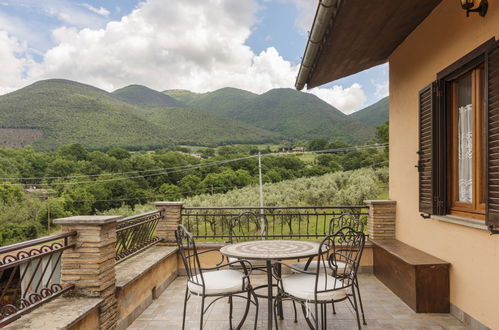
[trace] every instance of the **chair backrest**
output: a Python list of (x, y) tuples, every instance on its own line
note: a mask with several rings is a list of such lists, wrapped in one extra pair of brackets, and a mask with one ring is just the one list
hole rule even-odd
[(201, 265), (199, 259), (196, 246), (192, 235), (184, 226), (180, 224), (175, 231), (175, 235), (177, 243), (179, 249), (179, 253), (182, 259), (189, 281), (193, 283), (204, 287), (204, 281), (201, 269)]
[(364, 224), (359, 214), (351, 213), (346, 213), (344, 212), (337, 215), (330, 219), (329, 226), (329, 235), (333, 235), (335, 232), (344, 227), (350, 227), (357, 231), (364, 232)]
[(228, 219), (227, 225), (229, 236), (228, 243), (231, 243), (249, 240), (261, 239), (265, 238), (266, 230), (266, 219), (259, 214), (252, 212), (246, 212), (239, 215), (232, 217)]
[[(321, 242), (318, 254), (317, 259), (324, 267), (317, 267), (316, 274), (316, 279), (315, 294), (319, 293), (348, 288), (352, 286), (358, 270), (365, 242), (365, 235), (362, 231), (358, 231), (351, 227), (342, 227), (333, 234), (326, 236)], [(326, 276), (332, 271), (334, 275), (332, 278)]]

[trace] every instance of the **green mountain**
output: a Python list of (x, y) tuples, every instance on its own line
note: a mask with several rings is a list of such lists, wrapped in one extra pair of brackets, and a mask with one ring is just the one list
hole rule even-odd
[(379, 126), (383, 124), (388, 120), (389, 116), (389, 97), (385, 97), (377, 102), (363, 109), (353, 113), (348, 116), (351, 118), (357, 120), (366, 124), (373, 127)]
[(337, 139), (352, 143), (360, 143), (365, 142), (374, 136), (374, 128), (351, 118), (314, 95), (297, 91), (292, 89), (274, 89), (260, 95), (232, 88), (225, 88), (210, 93), (198, 94), (181, 91), (166, 91), (167, 94), (197, 109), (203, 109), (216, 114), (222, 115), (245, 122), (252, 125), (281, 134), (290, 139), (310, 139), (320, 137), (331, 139)]
[[(130, 105), (115, 98), (105, 91), (88, 85), (66, 80), (53, 79), (38, 82), (14, 92), (0, 96), (0, 127), (13, 131), (34, 130), (38, 132), (37, 138), (30, 142), (39, 149), (52, 149), (61, 144), (80, 143), (90, 148), (106, 148), (116, 146), (131, 148), (148, 148), (164, 146), (174, 143), (161, 127), (133, 114), (136, 110)], [(11, 134), (9, 139), (15, 139), (17, 134)]]
[(280, 134), (265, 130), (227, 117), (223, 117), (206, 111), (184, 108), (157, 108), (155, 109), (149, 109), (144, 118), (161, 126), (165, 131), (168, 136), (178, 143), (190, 145), (199, 145), (210, 146), (230, 144), (250, 144), (273, 143), (281, 142), (287, 139)]
[(131, 85), (126, 87), (119, 89), (111, 93), (111, 94), (119, 99), (136, 106), (149, 108), (150, 107), (179, 107), (177, 108), (187, 107), (183, 103), (174, 98), (157, 91), (151, 89), (147, 87), (139, 85)]
[(227, 87), (212, 92), (202, 93), (195, 93), (184, 90), (166, 90), (164, 93), (184, 103), (190, 107), (196, 109), (201, 109), (220, 115), (225, 116), (229, 115), (243, 103), (253, 101), (258, 98), (258, 95), (241, 89)]
[[(285, 140), (284, 136), (229, 118), (220, 116), (201, 110), (173, 107), (152, 107), (153, 105), (167, 101), (168, 96), (141, 86), (131, 86), (112, 94), (91, 86), (67, 80), (52, 79), (38, 82), (12, 93), (0, 97), (0, 146), (12, 146), (16, 147), (32, 144), (39, 150), (53, 149), (59, 145), (78, 142), (91, 149), (103, 149), (116, 146), (132, 149), (145, 149), (168, 146), (174, 144), (188, 144), (210, 146), (237, 143), (250, 143), (254, 144), (279, 142)], [(117, 98), (116, 93), (126, 97)], [(184, 105), (175, 100), (173, 104)], [(147, 94), (151, 96), (148, 102)]]

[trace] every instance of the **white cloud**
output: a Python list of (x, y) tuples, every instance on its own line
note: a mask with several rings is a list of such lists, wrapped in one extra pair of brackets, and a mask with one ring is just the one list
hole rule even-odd
[(297, 11), (297, 15), (295, 19), (295, 25), (301, 33), (305, 33), (311, 29), (314, 17), (317, 9), (318, 1), (308, 0), (279, 0), (286, 3), (289, 2), (295, 4)]
[(82, 6), (95, 13), (104, 17), (108, 17), (110, 13), (110, 11), (103, 7), (97, 8), (87, 3), (83, 3)]
[(271, 47), (257, 55), (245, 44), (256, 19), (255, 14), (259, 7), (255, 0), (240, 1), (226, 0), (211, 0), (170, 1), (167, 5), (161, 0), (150, 0), (141, 4), (132, 13), (118, 21), (108, 23), (104, 29), (80, 29), (62, 27), (53, 31), (53, 38), (58, 45), (46, 52), (42, 62), (30, 74), (33, 79), (60, 77), (85, 82), (108, 90), (112, 90), (132, 83), (144, 84), (159, 90), (171, 88), (184, 88), (200, 92), (212, 90), (227, 86), (233, 86), (259, 93), (278, 87), (292, 87), (297, 73), (297, 67), (282, 58), (275, 48)]
[(61, 21), (61, 22), (70, 26), (85, 27), (101, 27), (105, 22), (104, 18), (83, 8), (80, 4), (72, 0), (6, 0), (4, 2), (8, 5), (14, 7), (18, 7), (25, 12), (32, 12), (44, 15), (50, 17), (54, 17)]
[(389, 82), (388, 80), (384, 81), (379, 81), (371, 80), (371, 82), (374, 86), (375, 87), (374, 96), (378, 98), (383, 98), (389, 95)]
[(33, 63), (30, 58), (26, 55), (27, 45), (18, 41), (15, 37), (9, 36), (7, 32), (3, 31), (0, 31), (0, 64), (2, 68), (2, 73), (0, 76), (0, 94), (8, 93), (26, 84), (25, 76), (27, 71)]
[(354, 83), (349, 87), (344, 88), (344, 87), (339, 85), (335, 85), (330, 88), (314, 88), (306, 92), (312, 93), (341, 111), (346, 114), (352, 113), (364, 107), (367, 100), (367, 97), (364, 91), (362, 86), (358, 83)]
[[(231, 0), (196, 0), (182, 1), (149, 0), (142, 3), (131, 13), (120, 20), (107, 23), (104, 28), (98, 29), (64, 26), (51, 31), (55, 46), (45, 52), (41, 63), (33, 63), (23, 51), (25, 47), (15, 39), (4, 33), (0, 42), (0, 66), (10, 68), (8, 74), (3, 74), (0, 80), (0, 93), (40, 79), (55, 78), (65, 78), (86, 83), (111, 91), (129, 84), (142, 84), (158, 90), (177, 88), (187, 89), (198, 92), (205, 92), (228, 86), (240, 88), (262, 94), (272, 88), (293, 87), (299, 67), (282, 58), (273, 46), (258, 54), (254, 53), (245, 43), (256, 21), (256, 13), (259, 8), (256, 0), (235, 1)], [(316, 88), (309, 91), (344, 112), (349, 113), (362, 107), (367, 100), (361, 85), (354, 84), (349, 87)]]

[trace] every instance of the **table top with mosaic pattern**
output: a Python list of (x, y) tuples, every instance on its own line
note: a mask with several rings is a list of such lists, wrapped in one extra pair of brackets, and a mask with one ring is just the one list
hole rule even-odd
[(237, 243), (225, 246), (220, 249), (220, 252), (224, 255), (230, 257), (246, 259), (279, 260), (302, 258), (310, 257), (318, 254), (320, 243), (308, 241), (288, 240), (256, 240)]

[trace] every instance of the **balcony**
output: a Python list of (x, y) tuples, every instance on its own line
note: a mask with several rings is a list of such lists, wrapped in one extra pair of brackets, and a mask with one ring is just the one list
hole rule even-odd
[[(413, 311), (371, 274), (364, 273), (359, 276), (360, 285), (362, 290), (367, 321), (366, 329), (468, 329), (458, 320), (449, 314), (418, 314)], [(160, 297), (156, 300), (127, 328), (131, 330), (154, 329), (181, 329), (182, 319), (182, 302), (184, 298), (186, 280), (186, 276), (179, 276), (165, 291)], [(336, 306), (336, 315), (333, 315), (332, 310), (328, 308), (328, 329), (355, 329), (357, 325), (354, 312), (346, 302)], [(221, 301), (213, 307), (207, 316), (204, 325), (204, 329), (220, 330), (228, 328), (228, 305), (225, 301)], [(309, 329), (301, 312), (298, 313), (298, 323), (294, 323), (293, 316), (293, 310), (290, 303), (285, 303), (284, 308), (285, 319), (279, 322), (280, 329)], [(199, 299), (192, 298), (188, 307), (187, 329), (199, 329), (199, 319), (200, 303)], [(261, 307), (258, 322), (258, 329), (266, 329), (267, 319), (265, 300), (261, 300)], [(243, 329), (253, 329), (254, 321), (254, 308), (251, 308)], [(257, 275), (253, 280), (256, 285), (265, 283), (265, 276)], [(242, 308), (238, 308), (233, 319), (238, 320), (242, 313)]]
[[(0, 325), (8, 329), (43, 328), (86, 329), (100, 328), (137, 329), (181, 329), (186, 280), (185, 270), (178, 256), (173, 232), (180, 222), (194, 235), (199, 251), (221, 247), (234, 240), (282, 239), (319, 241), (329, 230), (329, 220), (346, 214), (354, 216), (364, 223), (367, 233), (373, 241), (390, 242), (394, 235), (394, 204), (389, 202), (369, 202), (367, 207), (352, 206), (330, 207), (242, 207), (204, 208), (184, 207), (180, 202), (158, 202), (154, 211), (126, 218), (114, 216), (80, 216), (55, 220), (61, 225), (62, 234), (0, 249), (0, 264), (2, 300)], [(397, 287), (388, 289), (378, 278), (385, 282), (386, 277), (373, 275), (373, 260), (379, 257), (376, 246), (368, 242), (360, 262), (359, 280), (368, 328), (427, 328), (466, 329), (465, 325), (448, 313), (417, 313), (421, 308), (418, 297), (413, 303), (409, 287), (400, 293)], [(328, 328), (348, 329), (356, 327), (356, 318), (348, 302), (335, 304), (336, 314), (329, 308), (326, 314)], [(229, 329), (227, 300), (223, 299), (214, 304), (203, 319), (205, 328)], [(299, 309), (296, 324), (290, 302), (284, 302), (284, 320), (278, 321), (281, 329), (309, 329), (303, 314)], [(250, 231), (243, 234), (227, 229), (228, 220), (242, 214), (254, 217)], [(200, 298), (193, 296), (188, 303), (187, 329), (199, 329)], [(260, 309), (257, 325), (259, 329), (267, 328), (267, 312), (266, 299), (259, 299)], [(214, 266), (218, 260), (206, 253), (200, 260), (202, 267)], [(256, 270), (251, 278), (254, 285), (265, 284), (267, 277)], [(253, 306), (243, 328), (253, 329), (255, 312)], [(244, 304), (235, 300), (234, 319), (236, 323), (243, 310)], [(387, 272), (381, 266), (382, 275)], [(51, 291), (44, 288), (56, 288)]]

